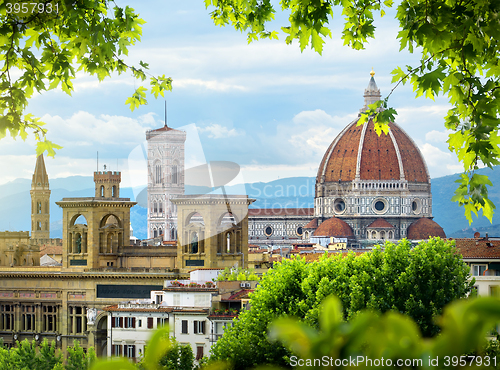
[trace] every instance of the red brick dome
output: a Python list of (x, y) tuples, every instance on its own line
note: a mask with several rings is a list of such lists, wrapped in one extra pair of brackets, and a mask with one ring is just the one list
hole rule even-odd
[(423, 217), (417, 220), (410, 225), (407, 230), (407, 238), (411, 240), (418, 240), (429, 239), (429, 237), (437, 237), (446, 238), (445, 232), (441, 226), (434, 221), (428, 218)]
[(313, 236), (318, 237), (322, 236), (331, 237), (354, 237), (352, 229), (346, 222), (336, 217), (332, 217), (325, 221), (317, 228), (313, 234)]
[(379, 137), (374, 129), (374, 124), (371, 120), (363, 126), (356, 126), (357, 119), (346, 127), (334, 140), (327, 150), (320, 164), (317, 176), (317, 182), (321, 182), (323, 176), (325, 182), (351, 181), (355, 179), (357, 174), (360, 180), (399, 180), (405, 178), (408, 182), (423, 183), (429, 183), (430, 179), (423, 156), (418, 148), (408, 135), (395, 123), (390, 124), (390, 131), (388, 135), (382, 133)]

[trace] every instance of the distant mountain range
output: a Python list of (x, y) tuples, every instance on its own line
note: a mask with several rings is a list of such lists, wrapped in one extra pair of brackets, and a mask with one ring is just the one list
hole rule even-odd
[[(261, 182), (242, 185), (227, 186), (223, 189), (226, 194), (242, 194), (246, 189), (246, 195), (257, 200), (250, 207), (255, 208), (314, 208), (315, 177), (294, 177), (281, 179), (265, 183)], [(454, 181), (459, 178), (459, 174), (432, 179), (433, 209), (434, 220), (442, 226), (448, 237), (472, 237), (475, 231), (479, 231), (483, 236), (487, 231), (491, 236), (500, 234), (500, 216), (495, 213), (492, 224), (484, 217), (477, 218), (470, 227), (464, 216), (463, 209), (450, 200), (457, 185)], [(0, 186), (0, 230), (21, 231), (30, 231), (30, 193), (31, 181), (27, 179), (18, 179)], [(73, 177), (50, 179), (51, 197), (51, 238), (62, 237), (62, 209), (54, 203), (65, 197), (86, 197), (93, 196), (95, 191), (93, 177), (89, 176), (71, 176)], [(120, 197), (129, 198), (139, 203), (131, 209), (131, 223), (135, 236), (142, 239), (147, 237), (147, 227), (146, 192), (139, 189), (120, 188)], [(488, 175), (494, 184), (500, 184), (500, 168), (496, 167), (492, 169), (479, 169), (477, 173)], [(211, 189), (205, 187), (191, 186), (187, 185), (186, 194), (208, 193)], [(500, 209), (500, 192), (493, 187), (489, 189), (489, 196)], [(137, 199), (134, 194), (138, 194)]]

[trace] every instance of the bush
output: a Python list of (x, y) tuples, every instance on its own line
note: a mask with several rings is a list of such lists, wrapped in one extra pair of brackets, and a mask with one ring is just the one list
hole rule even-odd
[(388, 242), (384, 246), (385, 250), (379, 248), (358, 257), (352, 252), (345, 256), (341, 253), (325, 254), (318, 262), (308, 263), (302, 258), (287, 260), (278, 264), (265, 275), (251, 298), (250, 309), (241, 313), (233, 328), (228, 328), (223, 336), (212, 349), (214, 360), (231, 360), (237, 370), (267, 363), (285, 365), (284, 359), (291, 353), (279, 344), (269, 342), (265, 334), (272, 320), (282, 316), (295, 316), (317, 328), (321, 302), (331, 294), (338, 296), (343, 306), (343, 318), (347, 320), (356, 317), (362, 309), (367, 308), (381, 312), (392, 310), (409, 315), (416, 322), (424, 336), (433, 336), (440, 330), (432, 320), (441, 313), (444, 306), (453, 300), (465, 297), (474, 283), (468, 281), (469, 269), (457, 253), (453, 243), (436, 238), (412, 248), (408, 240), (401, 240), (398, 245)]

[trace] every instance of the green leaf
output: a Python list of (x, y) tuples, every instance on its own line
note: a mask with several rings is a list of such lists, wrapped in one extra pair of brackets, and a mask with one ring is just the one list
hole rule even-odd
[(171, 347), (171, 343), (169, 339), (169, 330), (168, 326), (165, 326), (160, 329), (154, 332), (150, 340), (149, 340), (147, 349), (145, 352), (144, 362), (146, 369), (151, 370), (156, 370), (160, 360)]

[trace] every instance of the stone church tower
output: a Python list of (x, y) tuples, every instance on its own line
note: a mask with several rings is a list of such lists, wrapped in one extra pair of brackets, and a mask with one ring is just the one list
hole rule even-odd
[(32, 181), (30, 195), (31, 193), (31, 240), (36, 244), (40, 244), (48, 242), (50, 238), (50, 198), (49, 181), (44, 162), (43, 155), (38, 155)]
[(186, 132), (173, 129), (167, 126), (165, 120), (165, 126), (155, 130), (150, 130), (146, 132), (146, 137), (148, 145), (148, 152), (147, 156), (148, 168), (148, 238), (158, 237), (163, 234), (163, 240), (176, 240), (177, 236), (176, 224), (177, 214), (176, 206), (171, 201), (172, 196), (180, 195), (184, 195), (184, 145), (186, 138)]
[(82, 270), (109, 267), (118, 267), (119, 257), (122, 253), (121, 248), (130, 244), (130, 208), (137, 203), (132, 201), (128, 198), (119, 198), (119, 188), (121, 180), (121, 172), (107, 170), (94, 172), (95, 192), (95, 197), (65, 198), (55, 203), (63, 209), (63, 268), (70, 268), (74, 270)]

